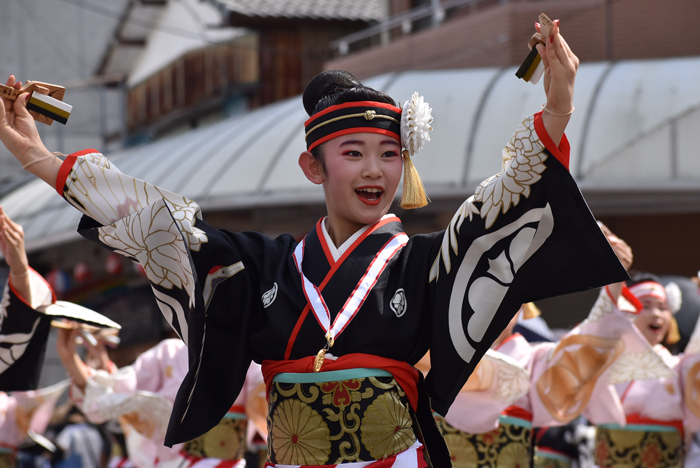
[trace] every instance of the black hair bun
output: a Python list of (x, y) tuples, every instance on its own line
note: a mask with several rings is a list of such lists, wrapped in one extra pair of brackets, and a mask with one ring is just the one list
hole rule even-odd
[[(303, 94), (303, 104), (305, 109), (309, 116), (319, 111), (315, 108), (323, 101), (327, 101), (335, 95), (346, 90), (358, 87), (363, 87), (362, 83), (353, 75), (347, 71), (339, 70), (329, 70), (317, 74), (307, 85)], [(328, 105), (323, 107), (329, 107)]]
[(661, 279), (653, 273), (638, 271), (631, 275), (631, 279), (626, 282), (627, 287), (631, 287), (638, 284), (645, 282), (650, 282), (648, 281), (655, 282), (661, 284)]

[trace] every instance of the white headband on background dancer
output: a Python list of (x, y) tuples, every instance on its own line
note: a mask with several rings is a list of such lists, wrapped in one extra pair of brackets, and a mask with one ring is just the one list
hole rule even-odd
[[(675, 283), (671, 283), (666, 287), (654, 281), (645, 281), (632, 285), (629, 289), (636, 298), (641, 299), (645, 297), (653, 297), (662, 301), (668, 306), (673, 315), (680, 309), (680, 302), (682, 299), (678, 295), (680, 292), (678, 287)], [(677, 322), (672, 314), (670, 322), (669, 329), (666, 339), (667, 344), (674, 344), (681, 340), (680, 334)]]

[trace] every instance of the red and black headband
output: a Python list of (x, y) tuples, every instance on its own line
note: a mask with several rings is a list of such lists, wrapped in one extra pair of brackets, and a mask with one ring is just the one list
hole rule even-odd
[(390, 136), (401, 142), (401, 109), (390, 104), (371, 101), (358, 101), (335, 105), (325, 109), (311, 116), (305, 123), (305, 135), (307, 150), (311, 150), (321, 144), (332, 139), (343, 135), (357, 133), (375, 133)]

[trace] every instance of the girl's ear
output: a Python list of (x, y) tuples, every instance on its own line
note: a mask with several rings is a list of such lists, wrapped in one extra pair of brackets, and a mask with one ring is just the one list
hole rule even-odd
[(325, 181), (325, 176), (322, 164), (310, 152), (306, 151), (300, 154), (298, 163), (308, 180), (315, 184), (320, 185)]

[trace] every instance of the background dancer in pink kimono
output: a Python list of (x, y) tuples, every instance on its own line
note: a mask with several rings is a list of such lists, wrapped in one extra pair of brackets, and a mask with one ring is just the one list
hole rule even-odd
[[(76, 350), (76, 339), (80, 330), (61, 329), (57, 342), (58, 353), (74, 384), (71, 390), (71, 397), (90, 422), (99, 424), (112, 419), (119, 420), (124, 432), (130, 461), (138, 468), (168, 467), (187, 468), (242, 468), (245, 464), (248, 441), (252, 439), (258, 429), (266, 435), (266, 427), (258, 428), (248, 422), (247, 411), (248, 398), (252, 399), (262, 383), (262, 376), (259, 365), (253, 363), (249, 370), (245, 386), (224, 418), (217, 426), (198, 438), (170, 448), (163, 444), (168, 420), (177, 391), (188, 370), (187, 346), (179, 339), (167, 339), (140, 355), (133, 364), (111, 372), (92, 369), (83, 362)], [(104, 360), (109, 360), (103, 345), (96, 350)]]
[[(628, 283), (629, 289), (644, 307), (634, 323), (652, 346), (654, 353), (632, 355), (620, 361), (620, 367), (628, 377), (610, 388), (605, 402), (600, 400), (592, 402), (609, 411), (612, 418), (623, 419), (623, 423), (598, 425), (596, 435), (595, 458), (599, 467), (680, 468), (683, 464), (683, 451), (684, 441), (700, 428), (700, 331), (697, 326), (683, 355), (673, 356), (662, 344), (672, 330), (673, 318), (670, 308), (669, 291), (675, 296), (678, 292), (672, 287), (664, 287), (656, 276), (649, 274), (639, 274)], [(671, 370), (660, 378), (650, 378), (649, 372), (654, 368), (653, 358), (659, 356)]]
[[(590, 213), (568, 169), (569, 145), (563, 133), (573, 111), (573, 88), (579, 61), (559, 32), (558, 20), (544, 44), (536, 45), (545, 64), (543, 111), (526, 118), (502, 151), (502, 172), (484, 181), (458, 210), (445, 231), (408, 237), (398, 217), (388, 214), (404, 170), (403, 207), (416, 208), (425, 204), (425, 195), (412, 159), (429, 139), (431, 109), (416, 92), (400, 109), (391, 97), (366, 86), (346, 71), (327, 71), (312, 78), (304, 94), (306, 150), (299, 156), (299, 165), (310, 182), (324, 188), (328, 217), (321, 219), (300, 243), (287, 234), (273, 240), (256, 232), (233, 233), (209, 227), (195, 202), (122, 173), (95, 149), (76, 153), (62, 161), (46, 150), (26, 109), (26, 96), (0, 109), (0, 138), (25, 168), (42, 179), (85, 215), (78, 230), (87, 238), (142, 263), (162, 312), (189, 348), (189, 371), (178, 393), (165, 440), (168, 445), (196, 438), (217, 424), (242, 388), (251, 359), (262, 364), (269, 402), (269, 467), (322, 466), (389, 468), (447, 467), (452, 464), (430, 408), (444, 415), (477, 364), (520, 307), (521, 303), (624, 280), (627, 275)], [(433, 367), (425, 381), (413, 365), (430, 349)]]

